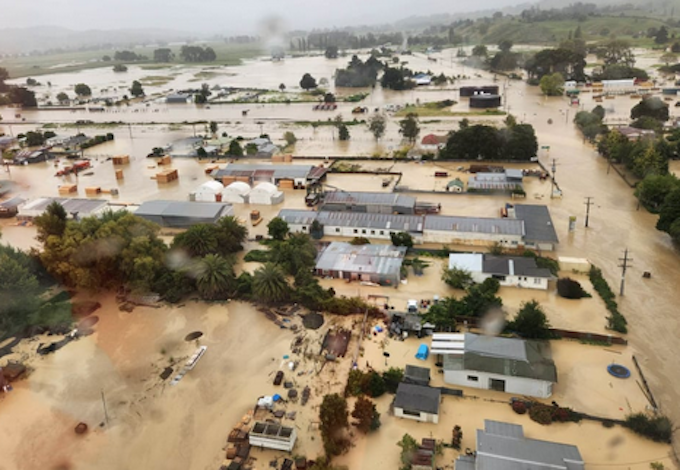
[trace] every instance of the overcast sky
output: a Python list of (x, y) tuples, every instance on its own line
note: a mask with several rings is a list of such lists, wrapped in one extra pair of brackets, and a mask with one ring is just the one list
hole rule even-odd
[(453, 0), (345, 0), (338, 1), (320, 0), (77, 0), (0, 0), (0, 28), (39, 26), (59, 26), (77, 30), (98, 29), (142, 28), (146, 27), (167, 28), (188, 31), (218, 33), (227, 35), (251, 32), (256, 32), (264, 18), (275, 16), (281, 18), (286, 29), (311, 29), (317, 27), (326, 27), (386, 23), (414, 15), (426, 15), (495, 8), (516, 4), (519, 0), (485, 0), (481, 2), (461, 2)]

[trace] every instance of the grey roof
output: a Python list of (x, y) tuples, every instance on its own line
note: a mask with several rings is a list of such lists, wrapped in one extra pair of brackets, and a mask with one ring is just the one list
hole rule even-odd
[(282, 209), (277, 216), (289, 224), (300, 225), (310, 225), (313, 221), (317, 219), (319, 213), (314, 211), (306, 210), (286, 209)]
[(524, 235), (524, 223), (520, 220), (501, 218), (455, 217), (457, 216), (435, 216), (429, 215), (425, 217), (425, 229), (443, 231), (471, 232), (476, 233), (503, 234), (520, 236)]
[(404, 378), (410, 378), (418, 380), (426, 381), (430, 381), (430, 369), (428, 368), (412, 365), (406, 364), (404, 372)]
[(551, 218), (550, 213), (547, 207), (543, 205), (534, 205), (516, 204), (514, 208), (515, 212), (515, 218), (524, 221), (525, 232), (525, 240), (532, 242), (549, 242), (556, 243), (559, 241)]
[[(533, 439), (529, 439), (515, 433), (509, 434), (505, 432), (507, 426), (514, 426), (485, 419), (485, 430), (477, 430), (477, 445), (476, 470), (585, 470), (583, 458), (576, 446)], [(458, 464), (455, 470), (459, 470)]]
[(557, 373), (555, 365), (551, 357), (549, 343), (519, 339), (498, 337), (465, 333), (464, 354), (460, 355), (444, 355), (444, 370), (467, 370), (484, 372), (514, 377), (519, 377), (552, 382), (557, 382)]
[(11, 208), (15, 208), (24, 203), (26, 200), (20, 197), (16, 196), (12, 198), (11, 198), (0, 203), (0, 207)]
[(307, 178), (314, 167), (311, 165), (304, 165), (280, 164), (276, 165), (272, 164), (240, 164), (232, 163), (215, 172), (211, 175), (216, 178), (221, 178), (225, 176), (254, 176), (255, 172), (273, 172), (273, 177), (277, 179), (286, 178)]
[(461, 455), (455, 462), (455, 470), (475, 470), (475, 459), (473, 456)]
[(402, 383), (398, 386), (394, 403), (394, 407), (414, 411), (423, 412), (431, 414), (438, 414), (440, 405), (441, 395), (440, 389), (419, 385)]
[(523, 427), (520, 425), (490, 420), (485, 420), (485, 432), (488, 433), (507, 437), (520, 438), (524, 438)]
[(135, 215), (140, 216), (184, 217), (191, 218), (218, 218), (225, 215), (229, 215), (233, 210), (231, 205), (225, 203), (176, 201), (158, 200), (144, 202), (135, 212)]
[(369, 213), (346, 212), (332, 211), (314, 211), (282, 209), (278, 216), (290, 224), (296, 224), (307, 225), (312, 223), (316, 219), (323, 225), (346, 227), (352, 227), (389, 230), (394, 231), (422, 232), (424, 216)]
[(553, 278), (552, 273), (547, 269), (537, 267), (536, 262), (534, 258), (526, 257), (496, 256), (484, 254), (483, 257), (483, 272), (487, 274), (512, 275), (521, 276), (529, 276), (539, 278)]
[(415, 207), (416, 202), (416, 198), (400, 194), (380, 192), (356, 192), (334, 191), (325, 193), (324, 204), (368, 205), (384, 205), (404, 207)]
[(397, 247), (390, 245), (373, 245), (369, 244), (358, 246), (343, 242), (332, 242), (319, 256), (315, 268), (319, 270), (338, 271), (369, 274), (394, 275), (399, 276), (403, 259), (407, 251), (407, 247)]
[(67, 198), (49, 198), (41, 198), (30, 202), (23, 206), (22, 210), (29, 211), (44, 211), (53, 202), (59, 202), (68, 214), (76, 213), (81, 217), (86, 216), (101, 209), (109, 203), (105, 200), (99, 199)]

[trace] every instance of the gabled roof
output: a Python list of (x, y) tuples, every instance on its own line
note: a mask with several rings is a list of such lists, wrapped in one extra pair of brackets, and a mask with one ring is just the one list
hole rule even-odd
[(397, 247), (389, 245), (373, 245), (369, 244), (357, 246), (342, 242), (333, 242), (320, 254), (316, 264), (316, 269), (319, 270), (392, 275), (399, 275), (404, 256), (407, 250), (405, 246)]
[(482, 264), (482, 271), (487, 274), (526, 276), (541, 278), (553, 278), (552, 273), (547, 269), (538, 267), (534, 258), (518, 256), (496, 256), (484, 254)]
[(333, 191), (325, 193), (324, 198), (324, 204), (368, 205), (384, 205), (406, 207), (415, 207), (416, 202), (416, 198), (409, 196), (399, 194), (383, 192), (357, 192)]
[(525, 236), (525, 240), (532, 242), (545, 242), (558, 243), (558, 239), (551, 217), (550, 213), (547, 207), (543, 205), (516, 204), (514, 207), (515, 213), (515, 218), (524, 221)]
[(398, 387), (394, 403), (394, 407), (414, 411), (422, 412), (432, 414), (438, 414), (441, 400), (441, 389), (406, 383), (401, 382)]

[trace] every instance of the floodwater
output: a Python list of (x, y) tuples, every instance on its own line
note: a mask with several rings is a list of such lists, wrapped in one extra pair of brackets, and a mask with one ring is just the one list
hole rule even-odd
[[(621, 275), (620, 260), (626, 247), (634, 260), (626, 275), (625, 296), (618, 298), (620, 309), (629, 321), (629, 347), (616, 360), (630, 361), (630, 354), (635, 352), (661, 410), (678, 423), (680, 419), (680, 389), (676, 385), (680, 364), (675, 358), (677, 339), (680, 335), (680, 318), (677, 314), (680, 303), (680, 256), (667, 235), (654, 229), (657, 217), (638, 207), (632, 191), (614, 171), (607, 175), (606, 163), (581, 137), (570, 121), (578, 110), (596, 106), (589, 94), (583, 94), (581, 108), (571, 107), (564, 98), (543, 98), (536, 89), (519, 82), (509, 82), (506, 107), (520, 120), (535, 126), (541, 147), (540, 160), (547, 167), (555, 160), (557, 180), (564, 194), (562, 199), (549, 199), (549, 184), (530, 180), (527, 202), (548, 204), (560, 241), (557, 256), (585, 257), (600, 268), (614, 290), (618, 291)], [(198, 119), (220, 121), (221, 131), (250, 138), (267, 131), (277, 142), (285, 130), (293, 130), (300, 139), (293, 152), (297, 155), (325, 156), (330, 155), (355, 156), (390, 150), (401, 145), (396, 118), (390, 118), (386, 137), (378, 145), (362, 126), (351, 126), (352, 139), (348, 143), (336, 142), (332, 129), (291, 127), (291, 121), (316, 119), (327, 114), (312, 113), (310, 104), (280, 105), (217, 105), (207, 109), (189, 105), (178, 107), (152, 104), (119, 113), (32, 111), (22, 113), (28, 122), (55, 123), (84, 119), (100, 122), (118, 120), (147, 124), (115, 128), (116, 141), (90, 149), (86, 154), (96, 158), (92, 176), (81, 175), (79, 193), (83, 197), (85, 186), (120, 187), (120, 202), (136, 202), (160, 198), (184, 200), (192, 189), (210, 178), (203, 173), (207, 164), (175, 158), (173, 165), (181, 173), (179, 182), (164, 186), (151, 179), (156, 169), (144, 157), (152, 148), (192, 134), (193, 128), (148, 124), (153, 121), (167, 123)], [(220, 77), (220, 83), (228, 84), (252, 75), (272, 86), (308, 71), (329, 76), (335, 67), (322, 57), (273, 63), (256, 61), (234, 69), (241, 75)], [(567, 302), (539, 293), (555, 324), (602, 332), (603, 305), (596, 297), (574, 310)], [(444, 213), (494, 217), (509, 198), (498, 196), (491, 197), (418, 194), (419, 199), (442, 203)], [(55, 195), (60, 181), (51, 163), (20, 168), (12, 167), (10, 177), (22, 184), (19, 192), (30, 196)], [(373, 107), (388, 103), (457, 99), (456, 91), (433, 91), (383, 92), (378, 87), (362, 105)], [(350, 175), (332, 175), (328, 183), (346, 189), (379, 190), (381, 178)], [(461, 66), (451, 62), (446, 50), (436, 63), (419, 56), (407, 58), (412, 68), (463, 74)], [(435, 278), (426, 287), (414, 280), (414, 290), (405, 285), (390, 294), (402, 299), (415, 293), (441, 295), (444, 288)], [(112, 163), (103, 161), (106, 156), (128, 152), (133, 158), (121, 183), (114, 181)], [(421, 135), (431, 132), (442, 133), (457, 128), (460, 118), (425, 118)], [(34, 232), (31, 227), (3, 226), (3, 239), (23, 246)], [(635, 102), (626, 96), (604, 101), (612, 119), (624, 116)], [(14, 121), (13, 110), (1, 109), (3, 130), (17, 133), (36, 126)], [(395, 166), (412, 178), (416, 174), (425, 176), (434, 169), (434, 164), (402, 163)], [(581, 407), (597, 405), (606, 391), (590, 392), (587, 388), (579, 397)], [(303, 191), (286, 191), (285, 207), (303, 207)], [(250, 233), (265, 233), (267, 221), (280, 209), (258, 206), (266, 220)], [(594, 197), (589, 229), (584, 227), (586, 196)], [(483, 78), (472, 78), (462, 83), (481, 84), (491, 81), (491, 75), (466, 69), (468, 76), (478, 72)], [(640, 453), (639, 459), (617, 460), (621, 464), (660, 457), (658, 450)], [(531, 294), (504, 292), (513, 308)], [(382, 443), (382, 437), (373, 437), (363, 444), (367, 456), (371, 455), (368, 442)], [(567, 231), (570, 215), (578, 218), (576, 231)], [(338, 111), (348, 118), (352, 104), (341, 104)], [(245, 219), (251, 207), (236, 206), (237, 214)], [(565, 356), (587, 354), (587, 350), (566, 351)], [(581, 374), (570, 366), (567, 381)], [(165, 462), (156, 452), (147, 462)], [(633, 401), (635, 410), (644, 409), (639, 397)], [(65, 83), (81, 81), (78, 77), (66, 76)], [(240, 117), (243, 108), (252, 109), (247, 118)], [(672, 162), (672, 170), (680, 174), (679, 162)], [(220, 423), (220, 435), (232, 424)], [(11, 407), (3, 406), (0, 413), (11, 413)], [(651, 279), (642, 278), (642, 272), (651, 272)], [(540, 430), (533, 429), (533, 436), (540, 437)], [(82, 129), (93, 135), (98, 129)], [(596, 441), (604, 430), (596, 429)], [(677, 108), (671, 107), (671, 115), (677, 115)], [(115, 347), (124, 350), (124, 341)], [(89, 73), (107, 73), (98, 69)], [(361, 287), (362, 295), (370, 289)], [(464, 110), (466, 103), (456, 105)]]

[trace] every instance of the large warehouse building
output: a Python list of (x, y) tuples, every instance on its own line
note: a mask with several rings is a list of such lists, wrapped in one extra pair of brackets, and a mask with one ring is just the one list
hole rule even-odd
[(342, 242), (333, 242), (320, 253), (315, 269), (318, 275), (336, 278), (376, 283), (382, 285), (397, 286), (401, 278), (401, 267), (407, 250), (406, 247), (397, 247), (389, 245), (373, 245), (369, 244), (357, 246)]
[(319, 208), (325, 211), (342, 211), (371, 213), (394, 214), (415, 214), (416, 198), (409, 196), (394, 193), (333, 191), (325, 193)]
[(268, 182), (280, 187), (282, 189), (299, 189), (304, 188), (309, 184), (320, 181), (324, 179), (328, 170), (327, 168), (308, 165), (278, 164), (240, 164), (232, 163), (221, 169), (211, 172), (212, 177), (226, 186), (235, 181), (241, 181), (247, 183), (252, 186), (259, 182)]
[(137, 216), (156, 223), (163, 227), (180, 228), (186, 228), (198, 224), (215, 224), (220, 218), (233, 215), (234, 211), (230, 204), (213, 202), (198, 202), (176, 201), (155, 200), (145, 202), (134, 212)]

